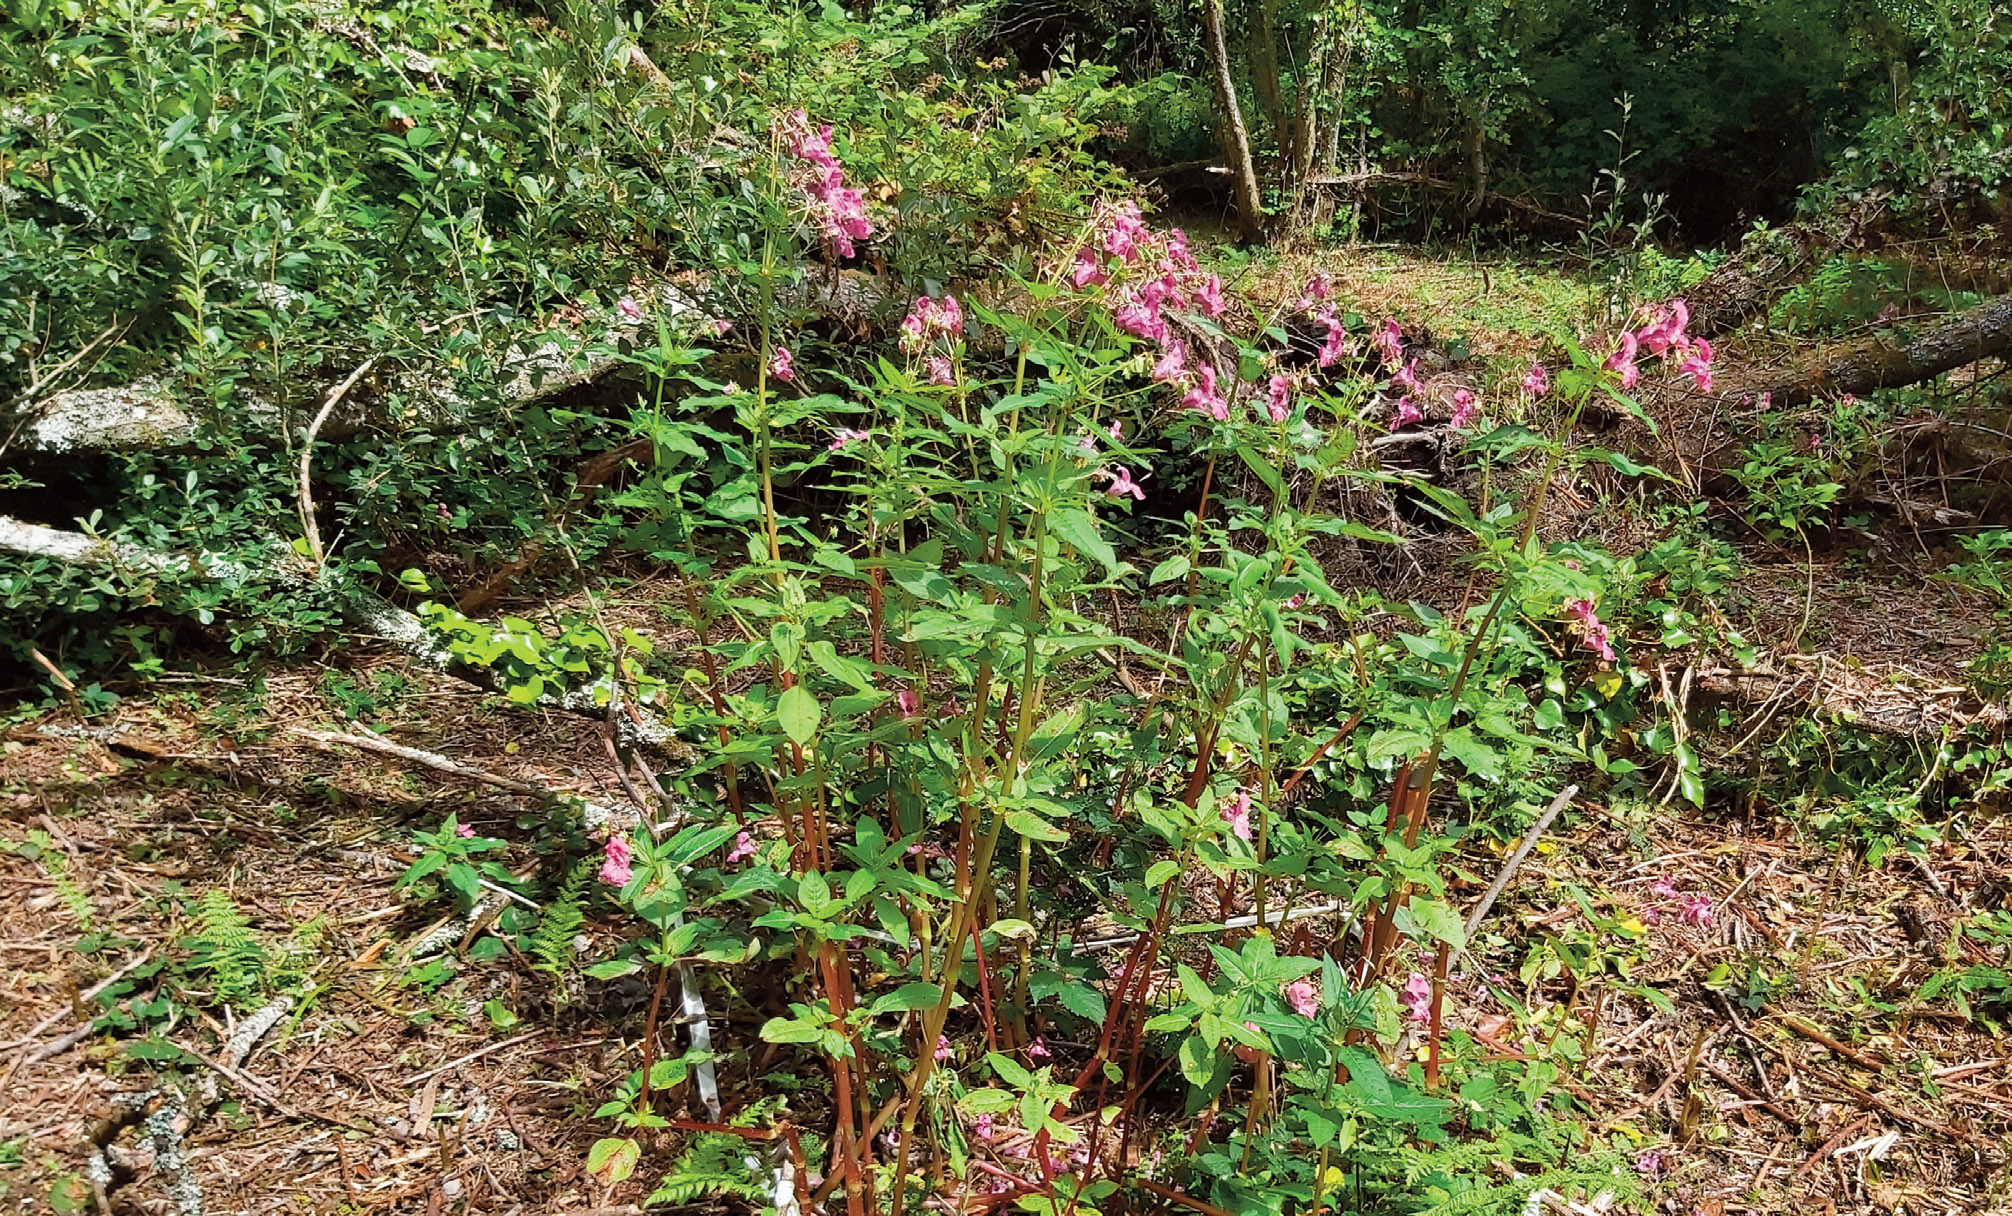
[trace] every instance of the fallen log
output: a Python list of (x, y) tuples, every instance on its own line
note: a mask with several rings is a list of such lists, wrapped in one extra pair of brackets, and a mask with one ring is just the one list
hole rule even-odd
[[(0, 552), (152, 577), (179, 577), (236, 587), (269, 582), (318, 597), (357, 630), (385, 642), (416, 663), (493, 694), (507, 692), (494, 670), (462, 661), (413, 614), (394, 605), (366, 587), (335, 573), (312, 577), (290, 550), (266, 564), (254, 565), (211, 553), (168, 553), (0, 516)], [(625, 744), (661, 752), (677, 744), (672, 728), (643, 707), (624, 701), (621, 713), (610, 714), (610, 698), (620, 698), (621, 691), (605, 674), (590, 683), (564, 690), (543, 692), (529, 704), (614, 723)]]
[(2012, 295), (1950, 317), (1915, 334), (1904, 343), (1892, 341), (1884, 332), (1838, 351), (1819, 356), (1814, 363), (1758, 383), (1728, 384), (1721, 395), (1735, 398), (1768, 393), (1776, 406), (1793, 406), (1815, 399), (1862, 394), (1919, 383), (1964, 366), (2012, 352)]

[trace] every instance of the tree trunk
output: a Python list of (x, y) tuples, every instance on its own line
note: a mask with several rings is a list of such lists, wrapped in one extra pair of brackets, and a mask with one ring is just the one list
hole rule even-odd
[(1797, 405), (1816, 398), (1858, 394), (1917, 383), (1988, 357), (2012, 355), (2012, 297), (2007, 295), (1966, 313), (1956, 314), (1921, 332), (1903, 346), (1877, 337), (1822, 358), (1818, 364), (1761, 384), (1728, 386), (1728, 395), (1770, 393), (1776, 405)]
[(1257, 240), (1263, 233), (1262, 197), (1251, 152), (1249, 137), (1237, 98), (1225, 36), (1222, 0), (1206, 0), (1204, 14), (1208, 45), (1218, 103), (1223, 111), (1220, 138), (1225, 158), (1233, 178), (1239, 214), (1239, 227), (1244, 240)]
[[(1296, 161), (1291, 124), (1285, 102), (1277, 46), (1274, 11), (1276, 0), (1257, 0), (1255, 8), (1255, 24), (1249, 39), (1250, 72), (1260, 105), (1272, 130), (1281, 165), (1289, 166)], [(1282, 183), (1289, 189), (1292, 183)]]

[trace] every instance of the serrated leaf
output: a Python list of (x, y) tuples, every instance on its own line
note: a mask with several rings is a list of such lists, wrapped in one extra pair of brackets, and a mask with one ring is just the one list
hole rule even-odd
[(1006, 812), (1005, 819), (1006, 825), (1016, 832), (1031, 839), (1054, 843), (1062, 843), (1068, 840), (1067, 832), (1051, 824), (1032, 811), (1022, 809)]
[(821, 718), (821, 709), (816, 699), (800, 682), (784, 691), (777, 702), (777, 720), (785, 734), (800, 746), (807, 745), (814, 737)]
[(1050, 513), (1047, 526), (1053, 534), (1085, 555), (1099, 562), (1108, 574), (1115, 573), (1118, 566), (1117, 556), (1111, 545), (1104, 539), (1096, 522), (1087, 512), (1076, 508), (1059, 508)]

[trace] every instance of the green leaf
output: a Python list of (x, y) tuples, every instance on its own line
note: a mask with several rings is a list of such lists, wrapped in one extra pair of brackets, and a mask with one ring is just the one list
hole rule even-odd
[(1189, 558), (1183, 554), (1178, 554), (1162, 561), (1154, 567), (1148, 578), (1149, 584), (1157, 584), (1178, 578), (1188, 573), (1191, 564)]
[(784, 691), (778, 701), (777, 708), (778, 723), (789, 738), (800, 746), (808, 744), (814, 737), (821, 718), (821, 709), (815, 697), (800, 683)]
[(1050, 513), (1047, 526), (1052, 533), (1085, 555), (1098, 561), (1108, 574), (1115, 574), (1118, 567), (1117, 556), (1111, 545), (1104, 539), (1096, 522), (1087, 512), (1077, 508), (1058, 508)]
[(1463, 949), (1466, 943), (1463, 923), (1457, 913), (1442, 900), (1414, 900), (1400, 912), (1408, 911), (1413, 922), (1434, 938), (1455, 949)]
[(1145, 877), (1145, 883), (1148, 889), (1156, 890), (1181, 869), (1180, 863), (1171, 860), (1162, 860), (1149, 868)]
[(816, 871), (810, 871), (799, 877), (797, 892), (798, 903), (812, 916), (823, 918), (838, 908), (838, 901), (832, 897), (830, 886), (824, 875)]
[(1283, 483), (1277, 470), (1264, 456), (1248, 445), (1237, 445), (1237, 453), (1244, 462), (1272, 492), (1276, 499), (1282, 500), (1285, 496)]
[(603, 980), (615, 979), (638, 972), (642, 969), (642, 963), (636, 959), (612, 959), (594, 965), (585, 969), (585, 974), (593, 978)]
[(1178, 1055), (1182, 1074), (1192, 1087), (1199, 1088), (1206, 1085), (1213, 1076), (1217, 1064), (1215, 1048), (1199, 1034), (1192, 1034), (1182, 1042)]
[(942, 987), (936, 983), (910, 982), (874, 1000), (870, 1012), (875, 1015), (892, 1012), (908, 1012), (933, 1008), (941, 1001)]
[(625, 1138), (604, 1138), (595, 1142), (589, 1153), (587, 1165), (589, 1172), (600, 1176), (605, 1184), (611, 1186), (619, 1183), (631, 1176), (640, 1156), (640, 1146), (636, 1141)]
[(995, 1052), (987, 1055), (986, 1059), (988, 1064), (1000, 1079), (1017, 1089), (1025, 1090), (1034, 1084), (1034, 1077), (1031, 1072), (1008, 1057)]
[(1069, 839), (1067, 832), (1049, 823), (1034, 812), (1025, 809), (1006, 812), (1005, 823), (1016, 832), (1031, 839), (1061, 844)]

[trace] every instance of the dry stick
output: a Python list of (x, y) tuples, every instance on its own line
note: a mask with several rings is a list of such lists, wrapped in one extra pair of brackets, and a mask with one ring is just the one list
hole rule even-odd
[(1466, 921), (1464, 928), (1464, 937), (1471, 938), (1507, 884), (1516, 873), (1528, 855), (1556, 818), (1579, 792), (1579, 787), (1575, 784), (1568, 786), (1558, 794), (1526, 834), (1516, 850), (1507, 860)]
[(374, 1129), (316, 1112), (299, 1110), (289, 1105), (261, 1083), (250, 1078), (193, 1047), (182, 1046), (177, 1049), (208, 1067), (244, 1091), (282, 1115), (300, 1121), (315, 1120), (345, 1129), (373, 1135), (377, 1134)]
[(1986, 1151), (1995, 1153), (2002, 1151), (2001, 1146), (1994, 1142), (1912, 1113), (1848, 1081), (1812, 1069), (1809, 1074), (1821, 1081), (1847, 1091), (1861, 1102), (1876, 1108), (1898, 1119), (1939, 1135), (1963, 1141)]
[[(325, 744), (339, 743), (396, 757), (443, 772), (544, 799), (560, 799), (576, 797), (568, 793), (462, 764), (439, 754), (394, 743), (372, 735), (316, 731), (303, 728), (291, 728), (289, 733)], [(583, 800), (581, 804), (591, 812), (603, 815), (612, 814), (612, 810)]]
[(404, 1083), (407, 1087), (415, 1086), (437, 1075), (445, 1073), (482, 1057), (537, 1037), (544, 1032), (536, 1031), (517, 1036), (497, 1043), (491, 1044), (433, 1069), (406, 1079)]
[(1816, 1027), (1804, 1023), (1769, 1006), (1766, 1010), (1788, 1029), (1874, 1072), (1882, 1071), (1887, 1062), (1875, 1055), (1869, 1055), (1846, 1045)]
[(298, 487), (299, 508), (315, 576), (319, 577), (325, 560), (314, 512), (310, 484), (312, 451), (315, 438), (334, 408), (362, 376), (378, 361), (379, 355), (373, 353), (330, 392), (306, 432), (299, 462)]
[(1700, 1064), (1707, 1072), (1741, 1096), (1800, 1132), (1802, 1125), (1801, 1121), (1769, 1098), (1744, 1084), (1709, 1060), (1701, 1060)]
[(1823, 1143), (1797, 1171), (1792, 1180), (1799, 1181), (1852, 1137), (1861, 1131), (1872, 1122), (1873, 1116), (1867, 1113), (1844, 1128)]
[[(79, 1004), (90, 1001), (111, 985), (151, 959), (154, 952), (150, 949), (80, 994), (77, 999)], [(12, 1048), (25, 1047), (72, 1010), (60, 1008), (32, 1027), (21, 1037), (4, 1046)]]

